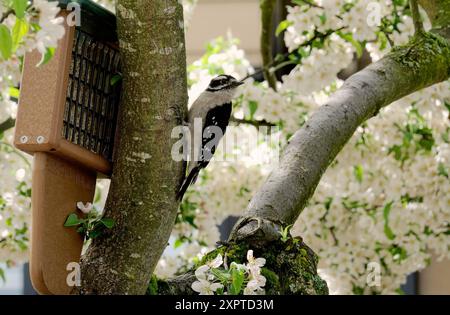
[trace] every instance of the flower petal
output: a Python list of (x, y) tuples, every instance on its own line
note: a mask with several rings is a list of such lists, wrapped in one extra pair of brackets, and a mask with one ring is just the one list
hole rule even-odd
[(207, 265), (203, 265), (199, 267), (198, 267), (195, 272), (195, 276), (199, 279), (201, 279), (205, 280), (206, 279), (206, 275), (205, 273), (211, 268)]
[(191, 288), (195, 291), (200, 293), (200, 291), (201, 293), (204, 287), (200, 281), (196, 281), (192, 283)]
[(258, 258), (256, 259), (255, 260), (255, 264), (259, 266), (260, 267), (264, 266), (266, 262), (266, 259), (264, 258)]
[(255, 291), (247, 287), (245, 288), (244, 289), (244, 295), (254, 295), (256, 294)]
[(247, 260), (250, 262), (252, 262), (254, 258), (253, 255), (253, 250), (248, 250), (247, 255)]
[(81, 211), (86, 214), (90, 212), (93, 208), (93, 204), (89, 202), (88, 201), (85, 205), (83, 202), (79, 201), (78, 203), (77, 201), (77, 208)]
[(258, 281), (253, 279), (254, 280), (250, 280), (247, 284), (246, 288), (248, 288), (250, 290), (254, 290), (258, 289), (259, 285), (258, 286)]
[(213, 283), (210, 285), (210, 289), (215, 292), (217, 289), (222, 288), (223, 288), (223, 285), (220, 283)]
[(212, 268), (218, 268), (223, 262), (222, 255), (220, 254), (218, 254), (216, 258), (209, 263), (209, 266)]

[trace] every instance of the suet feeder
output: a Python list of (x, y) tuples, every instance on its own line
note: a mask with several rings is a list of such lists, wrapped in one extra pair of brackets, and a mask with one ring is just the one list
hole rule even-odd
[[(68, 215), (76, 210), (76, 202), (93, 202), (97, 175), (107, 177), (111, 174), (114, 144), (116, 137), (116, 125), (120, 93), (120, 84), (111, 85), (111, 80), (120, 70), (120, 60), (116, 30), (116, 20), (113, 14), (92, 2), (87, 0), (69, 1), (58, 1), (61, 8), (60, 16), (64, 18), (65, 35), (59, 42), (52, 58), (47, 64), (37, 67), (42, 55), (37, 51), (33, 51), (25, 55), (14, 142), (16, 147), (34, 156), (32, 179), (32, 216), (30, 270), (31, 278), (34, 287), (40, 294), (69, 294), (72, 288), (67, 284), (68, 264), (79, 261), (82, 249), (83, 239), (75, 230), (63, 226)], [(79, 4), (81, 21), (78, 25), (70, 26), (66, 17), (72, 12), (67, 5), (74, 2)]]

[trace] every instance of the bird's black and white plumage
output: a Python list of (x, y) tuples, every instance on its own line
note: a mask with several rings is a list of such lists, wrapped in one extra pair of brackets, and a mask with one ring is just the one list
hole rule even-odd
[[(207, 89), (201, 94), (192, 105), (188, 113), (188, 122), (191, 139), (191, 143), (189, 155), (189, 162), (187, 171), (187, 175), (177, 195), (177, 199), (181, 200), (188, 187), (196, 181), (199, 171), (207, 166), (215, 151), (220, 140), (225, 133), (228, 125), (232, 110), (232, 100), (236, 92), (237, 87), (244, 83), (229, 75), (221, 75), (212, 79)], [(195, 141), (194, 138), (197, 133), (201, 132), (202, 137), (201, 141)], [(193, 130), (200, 125), (195, 123), (196, 119), (201, 121), (201, 131)]]

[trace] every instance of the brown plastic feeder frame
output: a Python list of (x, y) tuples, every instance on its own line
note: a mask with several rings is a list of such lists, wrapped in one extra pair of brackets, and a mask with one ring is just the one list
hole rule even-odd
[[(118, 50), (115, 15), (88, 0), (78, 0), (81, 10), (81, 26), (70, 26), (64, 22), (66, 33), (60, 41), (53, 57), (48, 64), (38, 67), (41, 56), (36, 50), (25, 55), (14, 142), (16, 147), (34, 156), (32, 179), (32, 212), (30, 274), (33, 286), (40, 294), (68, 294), (72, 289), (66, 281), (69, 272), (66, 268), (70, 262), (78, 262), (82, 251), (83, 239), (75, 230), (63, 226), (68, 215), (76, 210), (76, 202), (93, 202), (97, 175), (109, 176), (112, 169), (113, 148), (116, 137), (115, 129), (120, 95), (120, 84), (111, 85), (111, 78), (120, 71), (120, 58)], [(69, 12), (65, 10), (69, 1), (59, 1), (59, 5), (62, 9), (60, 14), (65, 20)]]

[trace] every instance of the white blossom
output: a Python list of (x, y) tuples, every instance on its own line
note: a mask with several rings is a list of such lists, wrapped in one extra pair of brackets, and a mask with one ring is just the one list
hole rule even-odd
[(93, 208), (93, 204), (89, 202), (85, 203), (84, 203), (80, 201), (78, 202), (77, 203), (77, 208), (84, 213), (87, 214), (91, 212)]
[(223, 288), (223, 285), (219, 283), (213, 283), (208, 281), (204, 279), (200, 279), (197, 281), (193, 282), (192, 286), (191, 286), (193, 290), (197, 292), (201, 295), (213, 295), (218, 289)]

